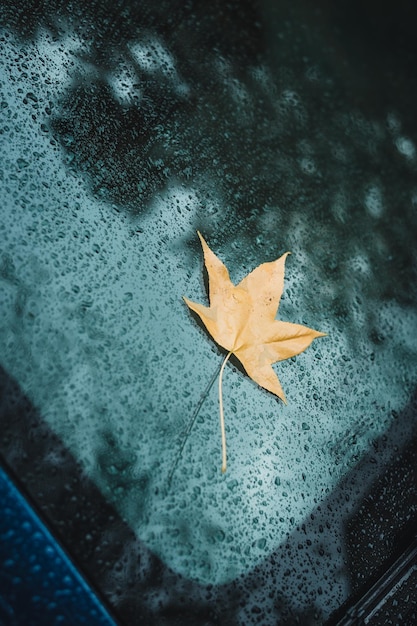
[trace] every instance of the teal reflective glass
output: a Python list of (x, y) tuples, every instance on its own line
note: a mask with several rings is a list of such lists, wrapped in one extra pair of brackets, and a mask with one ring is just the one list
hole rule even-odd
[[(356, 49), (349, 37), (353, 27), (329, 9), (324, 14), (300, 3), (238, 3), (234, 6), (116, 1), (35, 9), (30, 1), (16, 9), (5, 2), (1, 60), (1, 237), (0, 362), (141, 541), (176, 574), (202, 585), (248, 584), (252, 601), (273, 624), (278, 598), (287, 598), (295, 612), (314, 610), (325, 620), (350, 594), (350, 578), (345, 566), (344, 523), (351, 512), (345, 504), (328, 513), (313, 552), (304, 542), (302, 526), (382, 438), (389, 436), (411, 400), (417, 372), (416, 243), (417, 221), (417, 127), (406, 98), (410, 70), (404, 57), (378, 59), (368, 49), (365, 36)], [(209, 304), (197, 229), (227, 266), (235, 284), (256, 266), (290, 251), (278, 317), (328, 333), (302, 354), (274, 366), (288, 398), (287, 406), (252, 382), (235, 360), (225, 368), (223, 389), (228, 448), (228, 471), (222, 476), (217, 387), (212, 383), (225, 356), (187, 309), (182, 297)], [(295, 570), (268, 569), (269, 574), (255, 592), (252, 574), (299, 532), (301, 548), (291, 555)], [(349, 497), (359, 500), (380, 470), (379, 466), (361, 483), (350, 487)], [(401, 425), (398, 442), (413, 436), (409, 418)], [(248, 623), (251, 608), (236, 609), (239, 623)]]

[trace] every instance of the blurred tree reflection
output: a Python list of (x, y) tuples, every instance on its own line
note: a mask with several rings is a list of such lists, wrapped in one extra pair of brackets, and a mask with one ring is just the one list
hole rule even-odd
[[(415, 185), (417, 133), (411, 103), (415, 100), (414, 57), (410, 38), (391, 56), (387, 55), (385, 30), (390, 26), (394, 44), (407, 31), (401, 20), (402, 2), (394, 18), (378, 9), (374, 17), (371, 2), (359, 20), (348, 3), (343, 3), (337, 11), (326, 3), (313, 10), (303, 3), (216, 2), (212, 4), (169, 2), (19, 3), (4, 2), (2, 20), (23, 37), (33, 38), (45, 27), (59, 39), (74, 33), (82, 41), (71, 83), (61, 101), (55, 104), (49, 123), (65, 151), (69, 169), (82, 174), (92, 193), (135, 216), (146, 211), (152, 198), (172, 182), (194, 186), (203, 207), (208, 200), (221, 205), (215, 215), (206, 214), (204, 229), (227, 241), (233, 232), (238, 254), (256, 264), (267, 256), (275, 257), (277, 237), (291, 249), (303, 250), (309, 260), (312, 287), (306, 294), (307, 305), (333, 311), (354, 338), (359, 317), (367, 325), (370, 340), (377, 344), (385, 337), (376, 319), (375, 301), (392, 300), (406, 304), (416, 300), (411, 286), (416, 278), (417, 189)], [(372, 304), (362, 313), (364, 293)], [(315, 293), (325, 281), (319, 304)]]

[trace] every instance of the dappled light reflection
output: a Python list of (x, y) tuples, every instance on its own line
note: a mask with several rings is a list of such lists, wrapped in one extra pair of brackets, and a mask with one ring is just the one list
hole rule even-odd
[[(3, 34), (1, 113), (3, 122), (3, 245), (0, 258), (0, 316), (1, 364), (135, 534), (153, 566), (200, 599), (237, 591), (236, 624), (257, 623), (256, 607), (262, 606), (265, 624), (275, 624), (278, 615), (324, 620), (348, 596), (351, 579), (344, 558), (345, 521), (351, 513), (349, 498), (360, 500), (367, 485), (357, 486), (354, 470), (393, 426), (409, 402), (417, 373), (416, 245), (417, 227), (416, 154), (417, 128), (402, 101), (385, 103), (386, 78), (371, 56), (356, 61), (337, 29), (318, 12), (294, 15), (291, 3), (210, 4), (105, 2), (95, 9), (75, 1), (69, 6), (53, 3), (35, 11), (32, 1), (15, 10), (9, 1)], [(249, 379), (232, 359), (225, 368), (223, 386), (230, 460), (226, 475), (219, 475), (218, 398), (210, 384), (224, 355), (188, 313), (182, 297), (208, 303), (197, 228), (229, 269), (234, 285), (255, 267), (290, 250), (278, 318), (325, 331), (329, 335), (303, 354), (276, 365), (289, 402), (287, 408)], [(182, 603), (169, 588), (163, 601), (168, 609)], [(181, 445), (183, 449), (170, 486), (168, 477)], [(135, 568), (126, 556), (126, 571)]]

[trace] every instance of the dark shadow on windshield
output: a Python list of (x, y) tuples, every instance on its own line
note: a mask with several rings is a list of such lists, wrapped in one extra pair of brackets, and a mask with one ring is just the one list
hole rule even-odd
[[(247, 575), (223, 586), (199, 585), (174, 573), (137, 538), (115, 510), (104, 498), (57, 436), (50, 429), (13, 380), (2, 369), (0, 391), (1, 455), (3, 463), (56, 536), (121, 622), (129, 625), (140, 618), (146, 624), (176, 624), (181, 617), (181, 624), (238, 624), (244, 615), (246, 623), (274, 624), (320, 623), (346, 599), (347, 585), (350, 593), (366, 588), (387, 564), (391, 562), (411, 538), (411, 522), (417, 520), (416, 450), (417, 446), (417, 405), (415, 396), (401, 414), (396, 416), (388, 433), (373, 442), (371, 449), (334, 489), (273, 553)], [(127, 461), (114, 439), (107, 439), (109, 450), (103, 450), (99, 461), (111, 458), (113, 466), (118, 467), (120, 476)], [(146, 489), (146, 481), (136, 489)], [(323, 599), (326, 606), (324, 614), (321, 608)]]
[[(3, 2), (3, 23), (27, 43), (46, 29), (58, 41), (75, 36), (82, 42), (79, 52), (68, 50), (68, 86), (62, 98), (44, 113), (46, 126), (60, 143), (68, 169), (83, 179), (90, 194), (132, 216), (147, 212), (151, 201), (170, 184), (193, 187), (200, 200), (199, 224), (191, 225), (235, 242), (263, 260), (276, 257), (276, 240), (288, 241), (295, 227), (309, 231), (303, 249), (325, 273), (332, 299), (327, 303), (354, 339), (355, 329), (350, 330), (351, 303), (346, 300), (352, 289), (349, 270), (353, 255), (363, 255), (378, 273), (378, 281), (369, 280), (367, 294), (384, 300), (393, 298), (402, 303), (415, 302), (410, 287), (417, 279), (417, 264), (413, 253), (417, 230), (413, 201), (415, 171), (387, 133), (387, 111), (392, 110), (392, 124), (400, 124), (403, 136), (416, 137), (415, 46), (408, 37), (405, 45), (388, 54), (383, 32), (390, 27), (396, 40), (408, 30), (402, 22), (404, 3), (397, 4), (394, 18), (378, 8), (378, 20), (367, 30), (371, 10), (355, 10), (346, 2), (334, 9), (328, 2), (314, 12), (304, 3), (206, 3), (107, 2), (103, 3), (16, 3)], [(380, 339), (371, 315), (367, 321), (370, 335)], [(374, 200), (381, 208), (382, 216), (371, 213)], [(205, 207), (210, 200), (217, 208), (213, 215)]]

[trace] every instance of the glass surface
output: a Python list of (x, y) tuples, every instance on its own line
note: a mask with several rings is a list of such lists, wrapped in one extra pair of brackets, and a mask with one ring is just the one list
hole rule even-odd
[[(230, 585), (247, 600), (236, 608), (236, 624), (256, 621), (256, 606), (271, 625), (284, 604), (289, 615), (315, 615), (324, 620), (347, 599), (353, 584), (345, 544), (347, 519), (397, 450), (414, 437), (413, 398), (417, 368), (416, 247), (417, 214), (415, 92), (412, 46), (405, 37), (396, 57), (390, 56), (365, 24), (356, 25), (353, 9), (313, 8), (305, 3), (186, 3), (114, 2), (51, 4), (40, 9), (30, 2), (3, 4), (1, 91), (2, 166), (0, 364), (146, 548), (176, 575), (206, 590)], [(228, 446), (228, 471), (222, 476), (217, 388), (210, 385), (225, 357), (188, 310), (181, 297), (208, 304), (198, 229), (237, 282), (256, 266), (290, 250), (279, 317), (329, 333), (300, 355), (275, 366), (288, 400), (287, 407), (250, 380), (235, 361), (226, 367), (223, 384)], [(178, 455), (196, 410), (200, 410), (178, 461)]]

